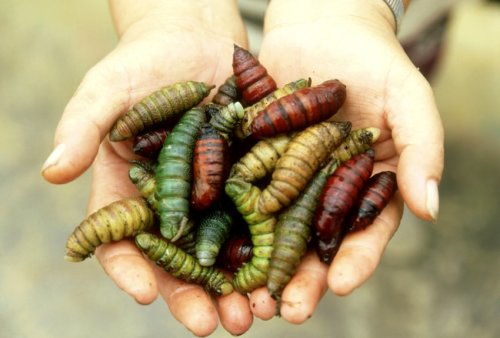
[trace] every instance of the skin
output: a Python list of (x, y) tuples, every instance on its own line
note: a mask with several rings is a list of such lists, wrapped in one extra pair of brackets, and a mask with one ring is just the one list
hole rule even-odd
[[(397, 172), (399, 192), (367, 230), (347, 235), (330, 267), (322, 263), (312, 254), (308, 254), (300, 265), (297, 273), (283, 292), (282, 318), (293, 323), (302, 323), (312, 315), (320, 299), (328, 289), (339, 296), (347, 295), (360, 286), (373, 274), (390, 239), (398, 228), (405, 203), (413, 213), (424, 220), (436, 221), (439, 205), (437, 188), (443, 169), (443, 129), (430, 86), (406, 56), (394, 34), (395, 23), (392, 14), (382, 0), (317, 0), (312, 7), (308, 1), (292, 0), (272, 0), (269, 5), (265, 20), (264, 35), (259, 57), (279, 86), (296, 79), (310, 76), (315, 84), (331, 78), (338, 78), (347, 85), (348, 97), (341, 111), (336, 116), (336, 120), (351, 120), (354, 128), (372, 126), (381, 129), (380, 139), (375, 146), (376, 164), (374, 172), (392, 170)], [(54, 184), (68, 183), (79, 176), (93, 164), (92, 188), (88, 208), (89, 213), (121, 197), (137, 195), (137, 191), (127, 178), (128, 160), (134, 158), (129, 142), (111, 143), (106, 136), (116, 118), (144, 96), (166, 84), (188, 79), (202, 81), (219, 85), (232, 73), (231, 64), (234, 42), (247, 49), (247, 37), (235, 1), (219, 0), (193, 1), (157, 1), (110, 0), (110, 7), (120, 41), (114, 50), (88, 72), (64, 111), (55, 133), (55, 149), (42, 168), (42, 177)], [(275, 315), (275, 303), (264, 288), (256, 290), (247, 297), (236, 293), (213, 300), (199, 287), (179, 281), (146, 260), (130, 241), (124, 241), (100, 246), (95, 256), (116, 284), (141, 304), (149, 304), (160, 295), (175, 318), (196, 336), (207, 336), (215, 330), (219, 322), (231, 334), (242, 334), (250, 328), (254, 317), (269, 319)]]

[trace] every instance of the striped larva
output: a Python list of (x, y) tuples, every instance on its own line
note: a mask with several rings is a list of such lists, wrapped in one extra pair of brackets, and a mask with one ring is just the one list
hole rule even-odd
[(171, 127), (162, 127), (137, 135), (134, 141), (133, 148), (134, 153), (150, 159), (156, 159), (162, 147), (167, 135), (171, 131)]
[(364, 229), (372, 223), (389, 202), (397, 189), (397, 185), (396, 174), (391, 171), (383, 171), (372, 176), (368, 181), (360, 194), (357, 204), (354, 209), (352, 214), (353, 216), (350, 225), (350, 231), (356, 231)]
[(295, 81), (289, 83), (277, 89), (273, 92), (254, 104), (245, 108), (244, 112), (244, 116), (242, 120), (238, 126), (235, 131), (236, 136), (241, 139), (248, 137), (251, 133), (251, 125), (256, 116), (263, 110), (271, 103), (302, 88), (310, 87), (311, 83), (311, 78), (307, 79), (299, 79)]
[(209, 293), (220, 296), (230, 294), (233, 290), (232, 284), (224, 275), (221, 271), (213, 267), (204, 267), (199, 264), (193, 256), (188, 254), (175, 245), (152, 234), (146, 233), (140, 233), (135, 238), (136, 245), (153, 261), (159, 266), (163, 268), (173, 276), (187, 282), (202, 285)]
[(96, 248), (102, 244), (108, 243), (121, 240), (127, 237), (131, 237), (144, 230), (152, 227), (154, 223), (154, 212), (147, 205), (144, 199), (139, 197), (127, 198), (113, 202), (91, 214), (82, 221), (74, 230), (67, 240), (64, 259), (71, 262), (82, 261), (93, 254)]
[(129, 169), (128, 174), (131, 181), (135, 185), (142, 197), (146, 199), (151, 209), (156, 210), (156, 200), (155, 196), (156, 186), (156, 182), (154, 168), (151, 164), (139, 161), (132, 161), (132, 165)]
[(128, 139), (146, 130), (169, 121), (175, 120), (187, 110), (195, 106), (203, 100), (215, 86), (207, 84), (203, 82), (188, 81), (172, 84), (154, 92), (137, 103), (128, 111), (117, 120), (110, 131), (110, 140), (117, 141)]
[(262, 191), (258, 204), (259, 213), (268, 214), (274, 213), (289, 205), (301, 192), (315, 173), (327, 160), (332, 150), (336, 148), (343, 141), (350, 131), (351, 126), (351, 122), (322, 122), (309, 127), (296, 135), (289, 143), (284, 153), (277, 162), (273, 172), (271, 181), (267, 187)]
[(233, 103), (240, 100), (240, 96), (236, 84), (236, 78), (234, 74), (225, 80), (223, 84), (217, 88), (217, 91), (212, 100), (213, 103), (223, 106), (227, 106), (228, 104)]
[(306, 252), (308, 242), (310, 238), (311, 229), (319, 197), (327, 179), (336, 169), (338, 165), (337, 160), (332, 160), (315, 174), (315, 176), (294, 203), (280, 214), (276, 225), (274, 243), (268, 273), (267, 288), (271, 296), (278, 301), (278, 309), (282, 291), (293, 275), (302, 257)]
[(192, 168), (193, 152), (195, 143), (202, 126), (205, 122), (205, 112), (199, 108), (193, 108), (184, 114), (168, 136), (158, 158), (158, 163), (155, 173), (157, 188), (155, 195), (157, 202), (157, 209), (160, 215), (160, 229), (163, 236), (169, 240), (174, 241), (188, 232), (188, 227), (181, 229), (188, 224), (190, 205), (192, 178)]
[(230, 144), (234, 130), (240, 122), (244, 115), (244, 111), (243, 107), (240, 102), (235, 102), (221, 108), (218, 112), (214, 112), (209, 121), (213, 128), (219, 132), (228, 142)]
[(236, 85), (240, 93), (241, 91), (242, 101), (245, 106), (252, 105), (277, 89), (276, 81), (267, 73), (266, 68), (260, 63), (256, 57), (252, 55), (249, 51), (239, 46), (234, 45), (233, 60), (233, 72), (236, 78)]
[(332, 152), (331, 157), (337, 160), (342, 163), (348, 160), (354, 156), (362, 153), (368, 150), (377, 140), (380, 135), (380, 129), (373, 127), (369, 127), (367, 128), (363, 128), (352, 130), (343, 142)]
[(201, 266), (212, 266), (215, 262), (221, 247), (228, 237), (232, 224), (232, 216), (227, 212), (218, 208), (210, 211), (201, 218), (196, 233), (196, 256)]
[(233, 285), (237, 291), (244, 294), (253, 290), (266, 284), (269, 261), (271, 255), (274, 238), (274, 229), (276, 222), (276, 218), (272, 215), (265, 215), (258, 212), (256, 207), (260, 194), (260, 189), (248, 182), (236, 177), (230, 177), (226, 182), (225, 190), (227, 195), (232, 199), (237, 209), (247, 223), (250, 231), (253, 246), (252, 253), (252, 259), (241, 267), (237, 272), (233, 281)]
[(337, 80), (328, 80), (319, 85), (301, 89), (272, 102), (253, 119), (250, 128), (250, 132), (253, 138), (259, 139), (267, 137), (271, 137), (281, 133), (300, 130), (325, 120), (336, 114), (339, 109), (344, 103), (346, 96), (346, 86)]
[(374, 151), (371, 149), (366, 152), (355, 156), (345, 162), (329, 177), (321, 194), (320, 198), (320, 202), (316, 210), (314, 222), (315, 245), (317, 253), (321, 261), (326, 263), (330, 263), (335, 255), (347, 230), (346, 218), (355, 204), (359, 195), (368, 179), (370, 178), (374, 163)]

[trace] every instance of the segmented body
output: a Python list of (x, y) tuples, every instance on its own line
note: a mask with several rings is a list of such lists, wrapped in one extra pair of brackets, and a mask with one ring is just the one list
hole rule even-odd
[(277, 212), (286, 206), (290, 205), (293, 200), (298, 196), (318, 169), (325, 163), (331, 152), (334, 149), (343, 141), (350, 131), (351, 126), (351, 122), (321, 122), (306, 129), (295, 136), (288, 145), (284, 153), (277, 162), (273, 172), (271, 181), (267, 187), (262, 191), (258, 204), (258, 211), (264, 214), (269, 214)]
[(258, 142), (231, 167), (231, 176), (238, 176), (248, 182), (254, 182), (271, 174), (274, 169), (279, 158), (282, 156), (292, 137), (286, 134), (282, 134), (273, 138), (265, 139)]
[(239, 46), (234, 45), (233, 60), (233, 72), (236, 78), (236, 86), (241, 94), (243, 103), (246, 105), (252, 105), (277, 89), (276, 81), (267, 73), (266, 68), (260, 63), (256, 57), (252, 55), (249, 51)]
[(248, 137), (251, 133), (251, 125), (256, 116), (263, 110), (271, 103), (302, 88), (310, 87), (311, 83), (311, 78), (307, 79), (300, 79), (289, 83), (280, 88), (277, 89), (262, 99), (250, 106), (244, 108), (244, 116), (242, 120), (238, 126), (235, 131), (236, 136), (241, 139)]
[(154, 213), (147, 205), (143, 198), (138, 197), (136, 198), (128, 198), (116, 201), (96, 211), (83, 220), (74, 230), (67, 240), (64, 259), (71, 262), (82, 261), (92, 255), (97, 247), (102, 244), (121, 240), (127, 237), (131, 237), (140, 232), (153, 226), (154, 222)]
[(303, 192), (296, 200), (293, 204), (280, 214), (276, 225), (273, 249), (268, 272), (267, 287), (269, 292), (273, 298), (279, 302), (283, 290), (286, 285), (294, 274), (301, 259), (306, 252), (309, 240), (316, 207), (321, 193), (327, 179), (335, 170), (339, 164), (334, 159), (321, 169), (310, 182)]
[(345, 162), (329, 177), (321, 194), (320, 199), (320, 203), (316, 210), (314, 223), (316, 248), (320, 260), (326, 263), (330, 263), (335, 255), (346, 232), (347, 228), (345, 220), (355, 203), (365, 184), (371, 175), (374, 163), (374, 153), (371, 149), (366, 152), (355, 156)]
[(168, 134), (172, 129), (168, 127), (163, 127), (138, 135), (135, 139), (133, 146), (133, 151), (134, 153), (150, 159), (156, 159), (163, 145), (165, 139)]
[(221, 209), (215, 209), (210, 211), (203, 217), (199, 223), (196, 235), (196, 256), (201, 266), (212, 266), (215, 262), (218, 254), (225, 240), (228, 238), (232, 223), (232, 217), (226, 212)]
[(237, 291), (244, 294), (266, 284), (268, 267), (273, 247), (274, 235), (274, 230), (276, 222), (276, 218), (272, 215), (265, 215), (260, 213), (256, 208), (260, 193), (260, 189), (248, 182), (246, 182), (240, 178), (234, 178), (230, 177), (226, 182), (225, 189), (227, 194), (233, 201), (237, 209), (247, 223), (250, 231), (253, 247), (251, 260), (242, 266), (237, 272), (233, 281), (233, 285)]
[(237, 271), (242, 265), (249, 261), (252, 257), (252, 253), (253, 245), (249, 236), (242, 235), (238, 235), (230, 236), (228, 240), (224, 243), (219, 252), (216, 263), (217, 265), (226, 270), (233, 272)]
[(336, 159), (340, 162), (344, 162), (350, 159), (354, 156), (363, 153), (369, 149), (377, 140), (380, 134), (380, 129), (373, 127), (367, 128), (362, 128), (351, 131), (347, 137), (333, 152), (331, 156), (332, 158)]
[(158, 164), (155, 173), (157, 184), (156, 198), (157, 202), (157, 209), (160, 214), (160, 229), (163, 236), (168, 239), (174, 241), (187, 232), (188, 228), (181, 232), (182, 226), (187, 224), (190, 206), (192, 175), (192, 165), (194, 146), (198, 135), (202, 126), (205, 122), (205, 114), (203, 110), (198, 108), (193, 108), (184, 114), (168, 136), (158, 158)]
[(113, 141), (121, 141), (132, 137), (148, 129), (166, 122), (176, 119), (187, 110), (195, 106), (203, 100), (215, 86), (201, 82), (191, 81), (186, 81), (173, 84), (165, 87), (144, 98), (136, 104), (116, 121), (111, 130), (109, 138)]
[(148, 204), (151, 209), (156, 210), (156, 200), (155, 196), (156, 186), (156, 182), (154, 168), (150, 167), (150, 165), (143, 162), (137, 161), (133, 161), (132, 165), (129, 169), (128, 174), (130, 179), (134, 184), (143, 198), (147, 200)]
[(212, 100), (213, 103), (223, 106), (225, 106), (229, 104), (240, 100), (240, 96), (236, 84), (236, 78), (233, 74), (225, 80), (225, 81), (222, 85), (218, 87), (217, 92), (214, 96)]
[(366, 184), (362, 193), (360, 194), (357, 205), (354, 209), (353, 217), (350, 226), (350, 231), (355, 231), (364, 229), (372, 223), (389, 202), (397, 189), (397, 185), (396, 174), (391, 171), (383, 171), (371, 177)]
[(233, 133), (236, 127), (240, 122), (244, 115), (244, 110), (242, 105), (238, 102), (234, 102), (222, 107), (219, 111), (214, 113), (210, 119), (209, 122), (214, 128), (216, 130), (229, 142), (231, 141)]
[(293, 93), (280, 98), (271, 103), (254, 118), (250, 127), (252, 137), (257, 139), (274, 136), (281, 133), (301, 130), (308, 126), (312, 125), (325, 120), (334, 115), (344, 103), (346, 96), (346, 86), (337, 80), (330, 80), (316, 86), (301, 89)]
[(188, 254), (173, 244), (151, 234), (147, 233), (140, 233), (135, 238), (136, 245), (153, 261), (159, 266), (163, 268), (175, 277), (183, 280), (187, 282), (203, 285), (207, 291), (215, 295), (226, 295), (232, 292), (233, 288), (231, 282), (225, 278), (224, 274), (219, 270), (213, 267), (202, 267), (196, 260), (196, 258)]
[(193, 163), (193, 178), (191, 202), (192, 207), (197, 210), (205, 210), (212, 206), (220, 197), (224, 190), (224, 183), (228, 175), (230, 165), (229, 156), (229, 150), (226, 140), (208, 123), (201, 129), (201, 134), (195, 144)]

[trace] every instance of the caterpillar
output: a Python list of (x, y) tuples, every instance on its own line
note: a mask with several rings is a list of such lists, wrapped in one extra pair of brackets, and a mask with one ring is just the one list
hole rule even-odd
[(199, 108), (193, 108), (184, 114), (168, 136), (165, 141), (158, 158), (158, 163), (155, 173), (157, 188), (155, 195), (157, 202), (157, 209), (160, 215), (160, 230), (162, 235), (166, 238), (174, 242), (180, 237), (189, 231), (188, 225), (192, 178), (192, 168), (193, 152), (195, 143), (202, 126), (205, 122), (205, 111)]
[(321, 261), (326, 263), (330, 263), (335, 255), (346, 232), (345, 220), (355, 203), (366, 182), (370, 178), (374, 163), (374, 151), (370, 149), (364, 153), (355, 156), (345, 162), (329, 177), (321, 194), (320, 201), (315, 213), (314, 225), (315, 237), (315, 245), (316, 251)]
[(177, 118), (187, 110), (195, 106), (203, 100), (215, 86), (207, 84), (203, 82), (190, 81), (186, 81), (169, 85), (147, 96), (137, 103), (128, 111), (117, 120), (110, 131), (110, 141), (119, 141), (128, 139), (144, 131), (153, 127)]
[(310, 236), (312, 224), (319, 197), (327, 179), (338, 167), (338, 162), (332, 159), (329, 163), (319, 170), (300, 196), (296, 200), (293, 204), (280, 214), (276, 225), (274, 243), (268, 272), (267, 287), (270, 294), (277, 302), (278, 310), (282, 291), (293, 275), (303, 255), (305, 254)]
[(258, 142), (243, 156), (232, 166), (230, 176), (238, 176), (248, 182), (254, 182), (272, 173), (278, 160), (283, 154), (291, 139), (291, 135), (283, 134), (272, 138), (261, 140)]
[(239, 92), (241, 92), (242, 101), (245, 106), (252, 105), (277, 89), (276, 81), (267, 73), (266, 68), (260, 63), (256, 57), (252, 55), (249, 51), (235, 44), (234, 47), (232, 67), (236, 80), (236, 85)]
[(209, 122), (213, 127), (216, 130), (229, 142), (231, 141), (233, 133), (236, 127), (244, 116), (244, 111), (243, 107), (240, 102), (235, 102), (229, 104), (213, 114), (209, 121)]
[(251, 125), (256, 116), (263, 110), (272, 102), (277, 100), (302, 88), (311, 87), (311, 78), (307, 79), (300, 79), (291, 82), (287, 84), (282, 87), (277, 89), (262, 99), (250, 106), (244, 108), (244, 116), (240, 123), (235, 130), (235, 134), (238, 138), (243, 139), (247, 137), (251, 134)]
[(224, 182), (228, 175), (230, 163), (229, 158), (229, 149), (226, 141), (208, 122), (202, 128), (200, 136), (196, 142), (194, 147), (193, 166), (193, 178), (191, 200), (191, 206), (197, 210), (204, 210), (212, 206), (214, 202), (218, 201), (224, 190)]
[(212, 99), (213, 103), (223, 106), (227, 106), (228, 104), (233, 103), (240, 100), (240, 96), (236, 84), (236, 78), (234, 74), (225, 80), (225, 82), (220, 86), (218, 88), (216, 93)]
[(132, 161), (132, 165), (129, 169), (128, 174), (131, 181), (135, 185), (142, 197), (146, 199), (150, 208), (156, 211), (156, 197), (155, 199), (156, 183), (154, 169), (149, 163), (145, 163), (140, 161)]
[(257, 139), (274, 136), (281, 133), (299, 130), (327, 119), (334, 115), (344, 103), (346, 96), (346, 86), (338, 80), (328, 80), (319, 85), (301, 89), (272, 102), (253, 119), (250, 128), (250, 133), (252, 137)]
[(147, 205), (143, 198), (137, 197), (132, 198), (127, 198), (113, 202), (91, 214), (87, 217), (77, 226), (69, 237), (66, 243), (64, 260), (71, 262), (77, 262), (82, 261), (92, 255), (97, 247), (102, 244), (121, 240), (127, 237), (133, 236), (138, 233), (153, 226), (154, 222), (154, 213)]
[(216, 265), (222, 268), (231, 272), (235, 272), (245, 263), (249, 261), (252, 257), (252, 253), (253, 245), (251, 239), (248, 235), (238, 234), (229, 237), (224, 243), (220, 250), (216, 261)]
[(164, 269), (175, 277), (187, 282), (202, 285), (210, 293), (219, 296), (227, 295), (233, 291), (232, 284), (224, 275), (221, 271), (213, 267), (204, 267), (199, 264), (193, 256), (188, 254), (173, 244), (152, 234), (146, 233), (141, 233), (135, 236), (135, 242), (138, 248), (142, 251), (156, 264)]
[(156, 159), (163, 145), (165, 139), (168, 134), (172, 129), (168, 127), (162, 127), (137, 135), (134, 141), (133, 148), (134, 153), (150, 159)]
[(385, 207), (387, 205), (397, 189), (397, 185), (396, 174), (391, 171), (383, 171), (371, 177), (366, 184), (363, 191), (360, 195), (357, 205), (354, 209), (352, 220), (350, 223), (349, 231), (356, 231), (364, 229), (369, 226)]
[(320, 166), (324, 164), (333, 149), (334, 149), (343, 141), (350, 131), (351, 126), (351, 122), (322, 122), (307, 128), (295, 136), (288, 145), (284, 153), (277, 162), (270, 183), (261, 193), (258, 203), (258, 209), (260, 213), (267, 214), (274, 213), (289, 205), (300, 193), (305, 187)]
[(258, 212), (256, 208), (260, 193), (260, 189), (252, 184), (237, 177), (231, 177), (226, 181), (225, 190), (227, 195), (233, 200), (234, 204), (241, 215), (248, 225), (251, 236), (252, 246), (252, 258), (238, 270), (233, 280), (233, 286), (239, 292), (244, 294), (266, 284), (269, 261), (271, 255), (274, 238), (274, 229), (276, 222), (276, 218), (272, 215), (265, 215)]
[(229, 236), (232, 224), (232, 218), (230, 214), (221, 209), (215, 209), (210, 211), (201, 219), (196, 232), (196, 256), (201, 266), (210, 266), (214, 265), (218, 254), (223, 244)]
[(372, 144), (376, 142), (380, 134), (380, 129), (373, 127), (367, 128), (362, 128), (351, 131), (342, 144), (337, 147), (332, 153), (331, 157), (337, 160), (342, 163), (348, 160), (354, 156), (364, 152), (371, 148)]

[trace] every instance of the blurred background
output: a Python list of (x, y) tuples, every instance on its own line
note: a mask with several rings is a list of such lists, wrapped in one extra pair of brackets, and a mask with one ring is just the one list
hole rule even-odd
[[(365, 285), (346, 298), (327, 293), (316, 312), (304, 325), (295, 326), (278, 317), (266, 322), (256, 319), (247, 337), (299, 337), (500, 337), (500, 205), (498, 195), (500, 188), (500, 4), (496, 1), (436, 1), (414, 0), (399, 35), (406, 49), (433, 85), (446, 131), (446, 164), (441, 187), (441, 204), (439, 221), (435, 224), (420, 221), (407, 212), (376, 273)], [(161, 299), (148, 306), (138, 305), (106, 277), (95, 259), (78, 264), (63, 261), (63, 250), (67, 236), (85, 215), (90, 179), (87, 173), (68, 185), (53, 186), (43, 181), (38, 171), (52, 147), (55, 127), (66, 104), (87, 70), (114, 47), (117, 41), (111, 22), (106, 2), (97, 0), (75, 1), (54, 0), (41, 2), (2, 0), (0, 4), (0, 165), (2, 181), (0, 211), (0, 337), (191, 337), (190, 333), (174, 320)], [(238, 1), (247, 20), (252, 52), (259, 53), (261, 19), (267, 1)], [(213, 336), (230, 336), (220, 327)]]

